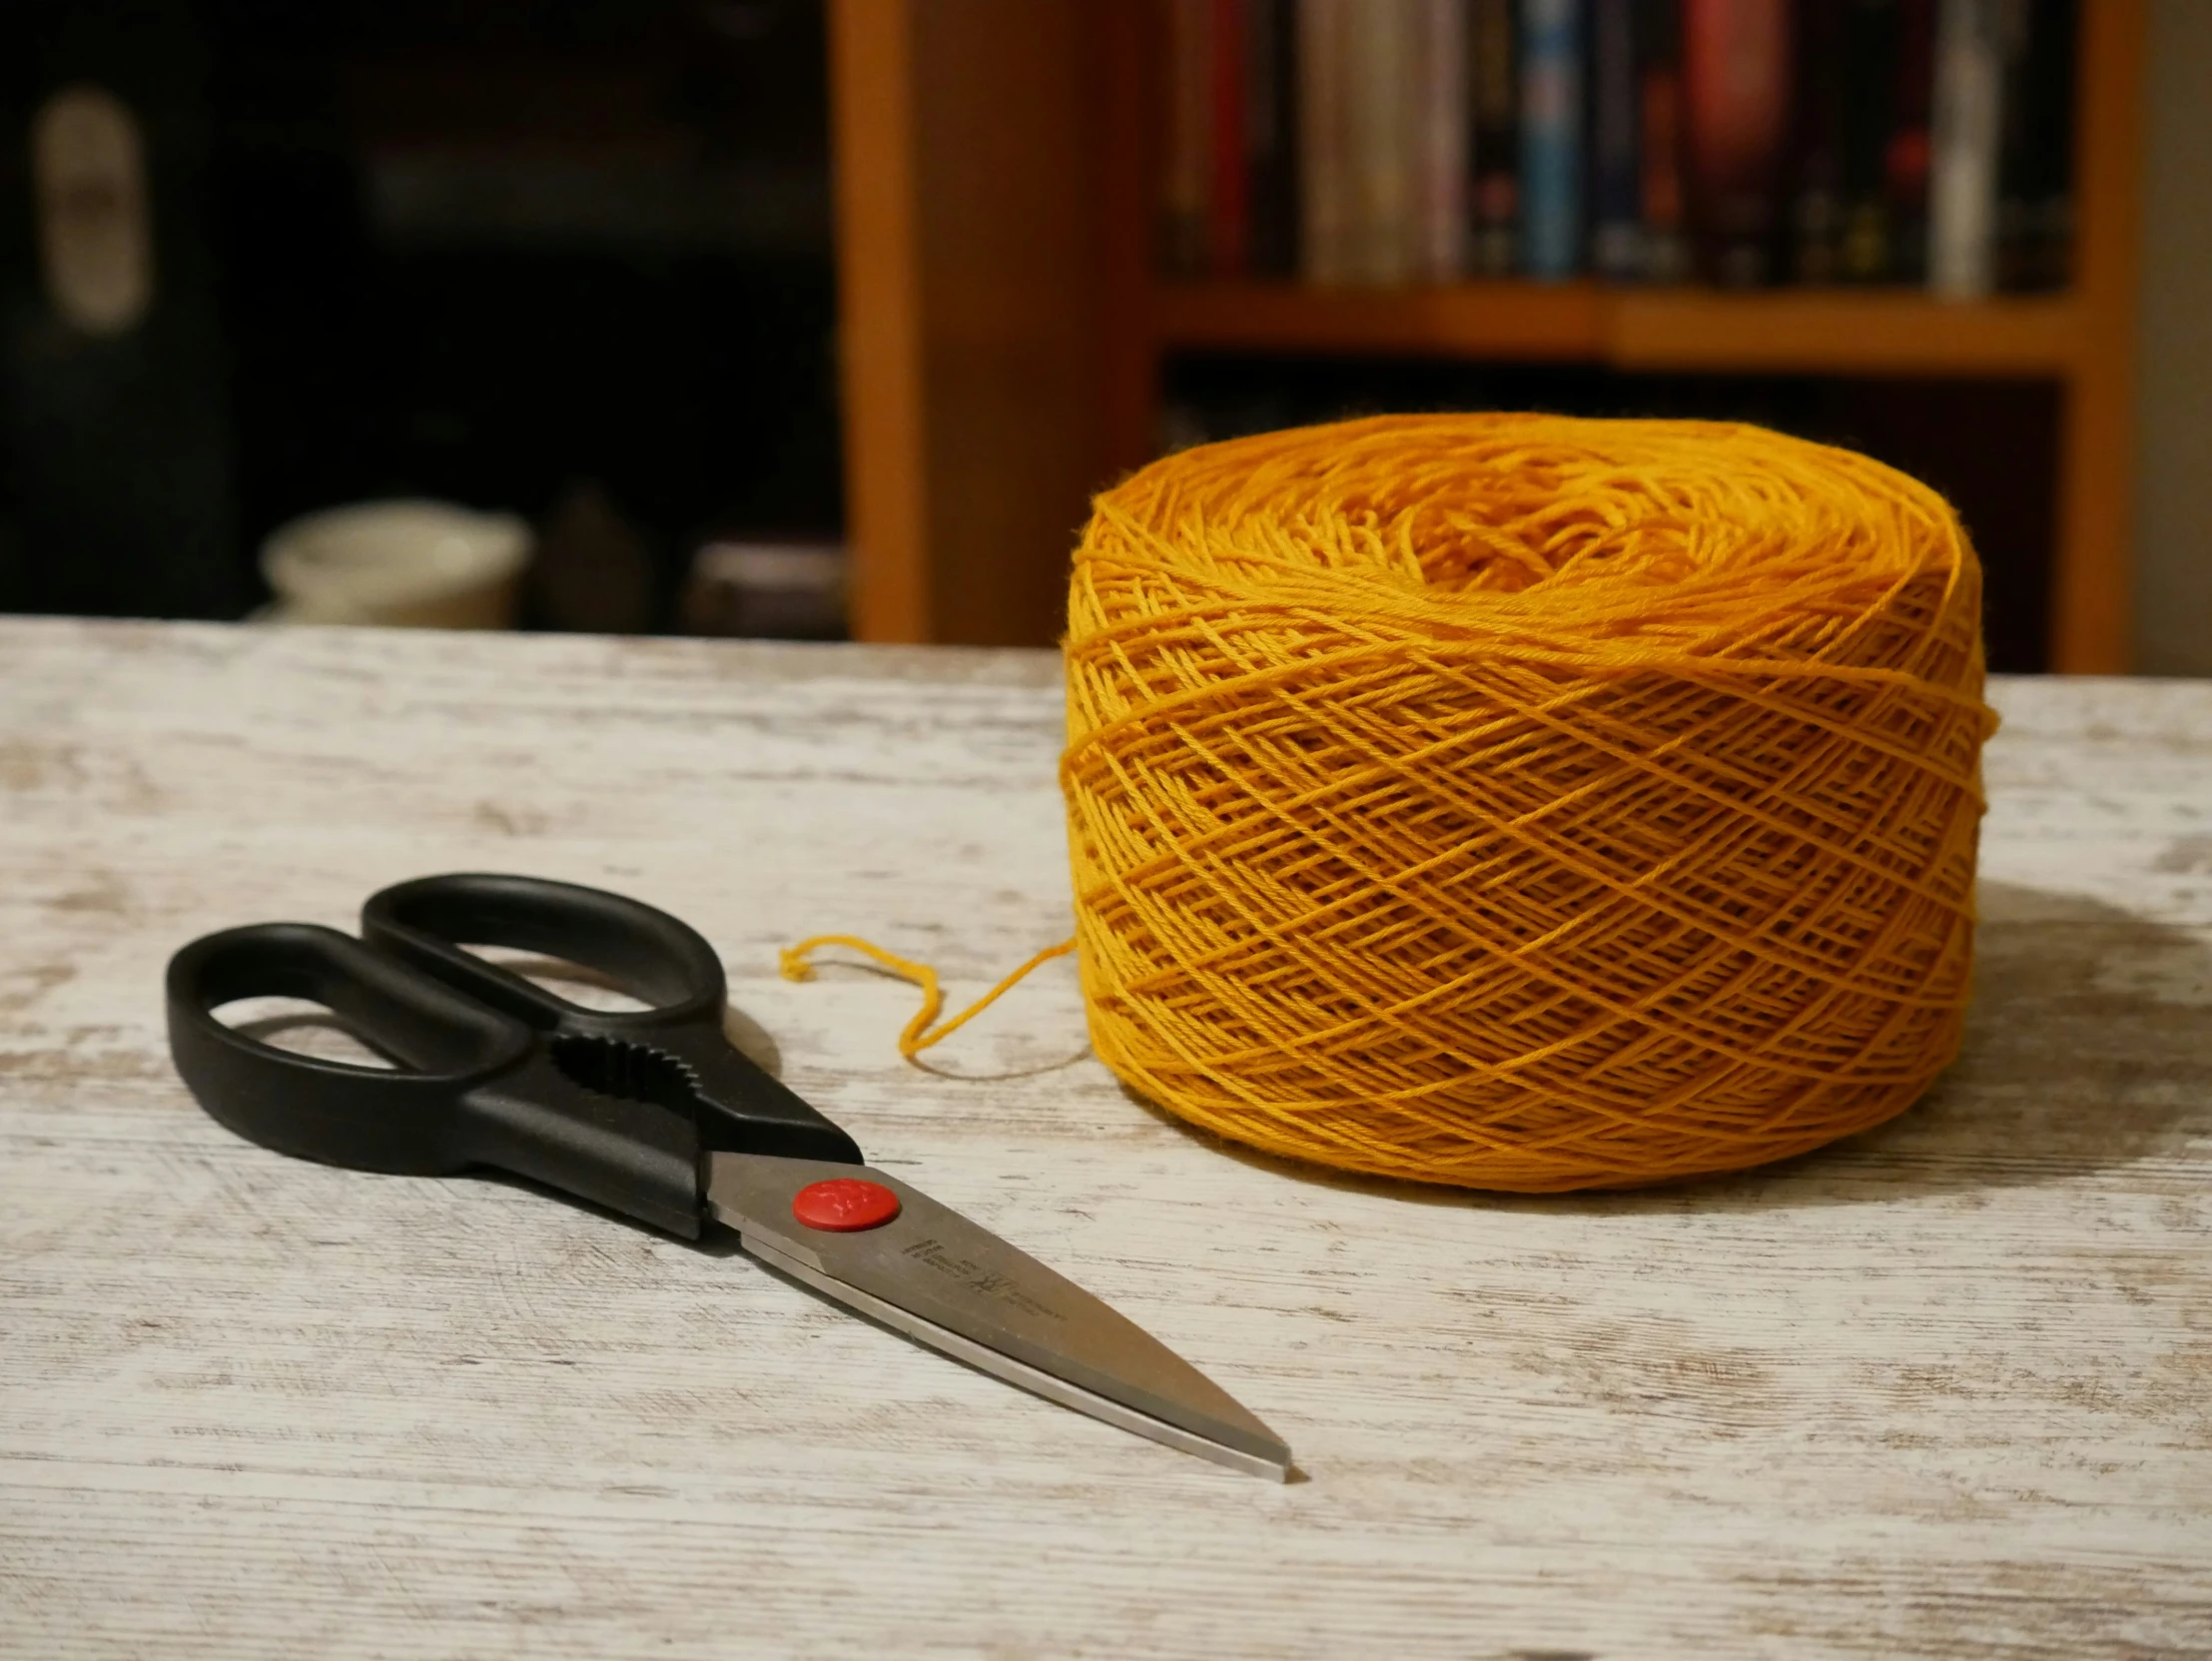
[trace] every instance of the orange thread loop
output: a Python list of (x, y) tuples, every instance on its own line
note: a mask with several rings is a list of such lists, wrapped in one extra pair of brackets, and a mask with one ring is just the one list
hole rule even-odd
[(815, 978), (811, 955), (824, 946), (838, 946), (860, 952), (888, 971), (915, 984), (924, 994), (921, 1008), (899, 1036), (898, 1047), (902, 1057), (912, 1063), (921, 1052), (936, 1046), (983, 1012), (1042, 964), (1076, 950), (1074, 937), (1041, 951), (1007, 976), (961, 1014), (932, 1029), (944, 1003), (939, 977), (933, 967), (901, 957), (857, 936), (837, 934), (812, 937), (779, 952), (779, 970), (784, 979), (799, 982)]

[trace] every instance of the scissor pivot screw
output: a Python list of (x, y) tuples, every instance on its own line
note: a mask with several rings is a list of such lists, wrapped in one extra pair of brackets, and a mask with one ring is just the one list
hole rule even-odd
[(901, 1209), (899, 1198), (887, 1187), (860, 1179), (839, 1179), (810, 1184), (795, 1194), (791, 1208), (796, 1221), (813, 1230), (852, 1234), (876, 1228), (895, 1220)]

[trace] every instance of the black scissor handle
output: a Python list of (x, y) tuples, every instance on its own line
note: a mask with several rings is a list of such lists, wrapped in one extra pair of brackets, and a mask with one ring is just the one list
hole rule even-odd
[[(276, 923), (233, 929), (197, 940), (176, 954), (167, 971), (167, 1013), (172, 1052), (180, 1074), (211, 1116), (241, 1136), (284, 1153), (338, 1165), (397, 1174), (442, 1175), (475, 1160), (457, 1103), (472, 1089), (521, 1063), (534, 1045), (530, 1030), (335, 930), (308, 924)], [(218, 1021), (213, 1011), (238, 999), (286, 996), (325, 1005), (398, 1066), (389, 1071), (313, 1058), (275, 1048)]]
[[(209, 1114), (235, 1133), (276, 1151), (329, 1164), (398, 1175), (446, 1176), (474, 1166), (492, 1166), (547, 1184), (680, 1235), (696, 1238), (702, 1226), (701, 1146), (697, 1126), (680, 1105), (595, 1089), (576, 1079), (533, 1028), (367, 944), (321, 926), (281, 923), (233, 929), (194, 941), (171, 959), (166, 984), (170, 1047), (181, 1077)], [(327, 1006), (365, 1041), (399, 1065), (389, 1070), (313, 1058), (275, 1048), (218, 1020), (214, 1011), (239, 999), (289, 996)]]
[[(861, 1164), (864, 1156), (849, 1136), (737, 1050), (725, 1035), (727, 983), (719, 957), (703, 936), (677, 918), (634, 899), (580, 885), (519, 875), (468, 873), (419, 878), (383, 889), (364, 903), (363, 940), (541, 1031), (562, 1038), (641, 1046), (680, 1063), (692, 1090), (682, 1108), (696, 1126), (700, 1149)], [(583, 1008), (463, 948), (488, 945), (537, 952), (603, 973), (649, 1004), (643, 1011), (613, 1012)], [(621, 1065), (586, 1053), (576, 1059), (587, 1065)]]
[[(486, 1164), (540, 1181), (678, 1234), (696, 1237), (703, 1223), (703, 1156), (714, 1150), (862, 1164), (853, 1140), (738, 1052), (724, 1035), (725, 975), (710, 945), (676, 918), (620, 896), (544, 879), (476, 874), (423, 878), (378, 892), (366, 906), (361, 941), (317, 925), (265, 924), (205, 937), (173, 958), (166, 983), (171, 1046), (180, 1074), (210, 1115), (239, 1134), (278, 1151), (331, 1164), (396, 1174), (443, 1175)], [(254, 996), (291, 996), (324, 1005), (400, 1069), (368, 1068), (280, 1051), (217, 1020), (218, 1007)], [(654, 1003), (640, 1012), (589, 1011), (461, 948), (490, 944), (543, 953), (607, 973)]]
[[(719, 1026), (726, 998), (726, 977), (715, 951), (697, 931), (665, 912), (614, 893), (547, 879), (497, 874), (453, 874), (412, 880), (382, 889), (366, 901), (362, 916), (363, 939), (540, 1030), (595, 1031), (613, 1037), (698, 1023)], [(495, 945), (545, 954), (602, 972), (652, 1007), (637, 1012), (588, 1010), (464, 949), (470, 945)]]

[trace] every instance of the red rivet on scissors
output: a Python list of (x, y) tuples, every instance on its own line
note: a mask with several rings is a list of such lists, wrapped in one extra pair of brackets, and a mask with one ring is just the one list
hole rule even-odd
[(859, 1179), (839, 1179), (814, 1183), (800, 1190), (794, 1198), (791, 1211), (798, 1222), (812, 1229), (833, 1232), (858, 1232), (880, 1227), (898, 1217), (901, 1207), (896, 1194), (881, 1185)]

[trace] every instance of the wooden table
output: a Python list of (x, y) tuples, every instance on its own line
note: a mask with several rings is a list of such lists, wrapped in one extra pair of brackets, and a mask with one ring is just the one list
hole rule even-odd
[[(2165, 1656), (2212, 1653), (2212, 685), (2013, 680), (1990, 757), (1979, 1003), (1967, 1057), (1929, 1101), (1886, 1130), (1778, 1171), (1647, 1196), (1516, 1200), (1336, 1179), (1215, 1146), (1131, 1100), (1088, 1054), (1071, 967), (1053, 964), (919, 1074), (892, 1047), (913, 990), (856, 969), (783, 983), (774, 948), (817, 930), (861, 931), (975, 989), (1067, 929), (1055, 660), (1045, 655), (10, 621), (0, 637), (0, 1654), (43, 1657), (1378, 1656)], [(231, 1138), (191, 1104), (165, 1057), (158, 978), (171, 949), (212, 926), (287, 916), (347, 925), (364, 894), (402, 875), (507, 868), (617, 887), (688, 916), (721, 948), (738, 1008), (774, 1040), (784, 1074), (890, 1167), (1077, 1276), (1192, 1358), (1289, 1437), (1306, 1478), (1278, 1487), (1169, 1452), (919, 1350), (720, 1249), (699, 1249), (499, 1182), (375, 1178), (294, 1163)]]

